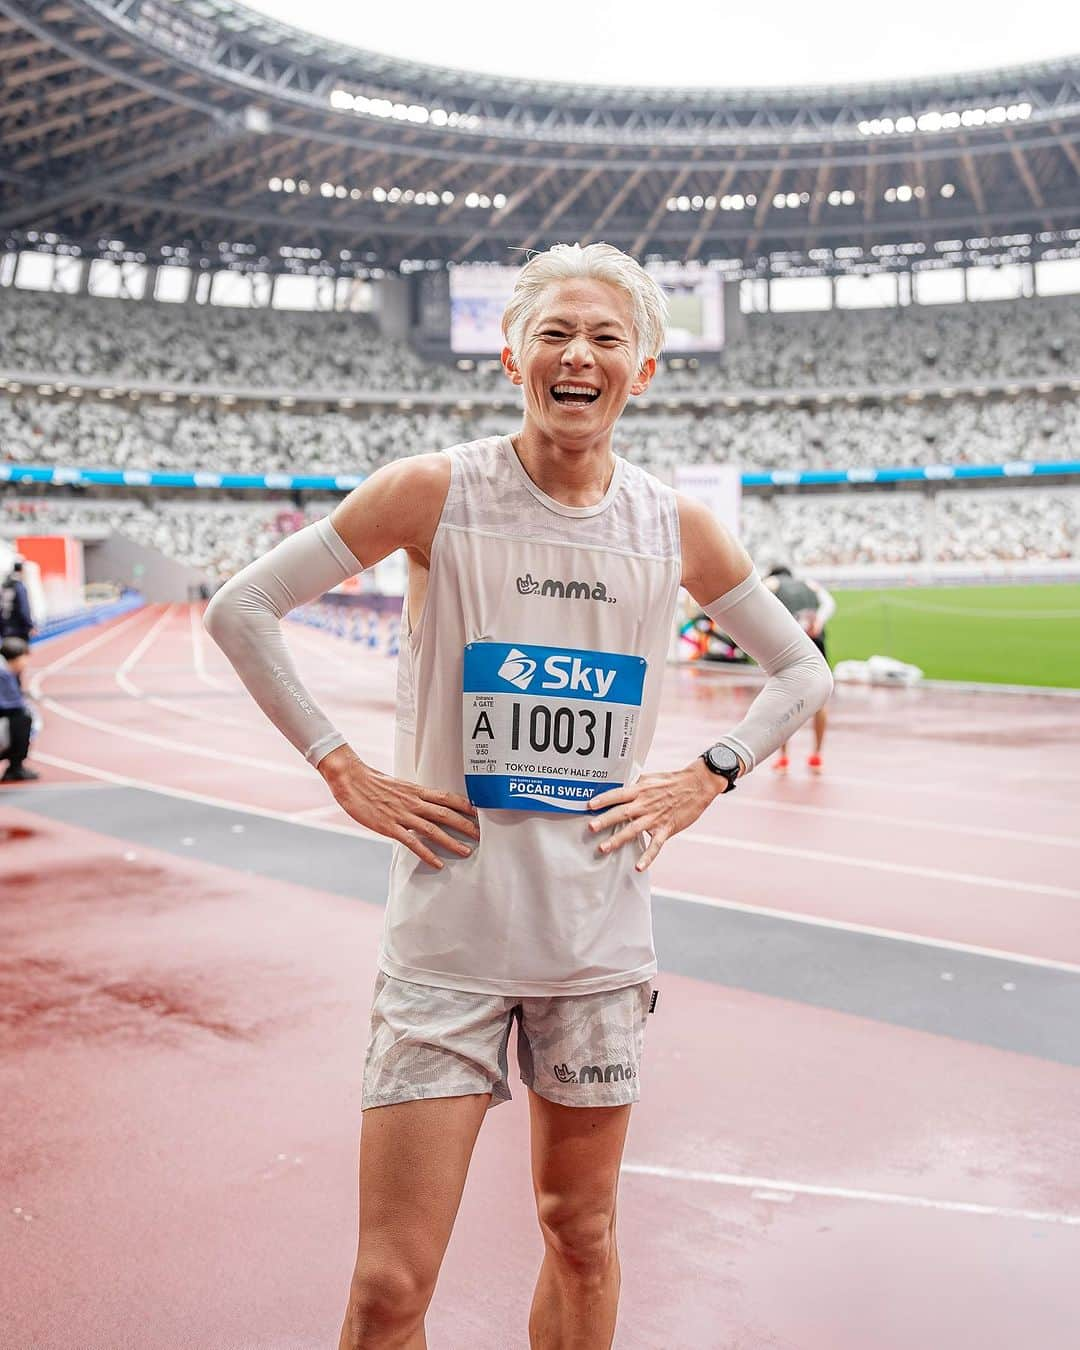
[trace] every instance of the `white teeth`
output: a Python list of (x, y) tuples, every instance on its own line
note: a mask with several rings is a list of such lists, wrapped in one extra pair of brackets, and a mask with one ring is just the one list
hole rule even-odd
[(598, 397), (600, 391), (592, 387), (567, 384), (560, 384), (555, 386), (552, 390), (553, 394), (564, 394), (575, 395), (586, 394)]

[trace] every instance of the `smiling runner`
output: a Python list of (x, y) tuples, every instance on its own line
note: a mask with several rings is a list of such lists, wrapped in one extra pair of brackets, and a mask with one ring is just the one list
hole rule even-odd
[[(506, 1056), (515, 1023), (521, 1077), (529, 1091), (534, 1187), (545, 1252), (529, 1319), (530, 1345), (548, 1350), (600, 1350), (613, 1340), (620, 1279), (615, 1237), (616, 1191), (631, 1103), (639, 1097), (643, 1034), (656, 967), (646, 870), (669, 837), (686, 827), (826, 701), (832, 678), (810, 639), (755, 574), (745, 553), (706, 510), (612, 452), (612, 431), (627, 401), (649, 388), (663, 340), (664, 294), (636, 261), (606, 244), (557, 246), (524, 266), (503, 319), (505, 373), (525, 394), (521, 431), (394, 462), (375, 473), (327, 518), (297, 533), (228, 582), (210, 606), (205, 622), (262, 708), (323, 777), (347, 814), (396, 842), (364, 1082), (359, 1249), (340, 1344), (343, 1350), (425, 1346), (423, 1325), (485, 1110), (510, 1096)], [(409, 558), (406, 628), (399, 664), (395, 773), (390, 777), (363, 763), (304, 690), (281, 637), (281, 615), (401, 548)], [(645, 774), (680, 583), (769, 676), (745, 718), (679, 772)]]

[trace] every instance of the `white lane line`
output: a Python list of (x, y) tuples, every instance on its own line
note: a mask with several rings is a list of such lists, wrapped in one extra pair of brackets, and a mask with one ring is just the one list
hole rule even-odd
[[(97, 780), (119, 786), (132, 787), (185, 801), (212, 806), (238, 813), (255, 815), (281, 822), (305, 824), (309, 827), (353, 837), (358, 834), (391, 845), (391, 840), (356, 822), (345, 824), (330, 822), (303, 822), (295, 820), (292, 814), (185, 789), (166, 787), (159, 783), (113, 772), (65, 758), (43, 753), (35, 755), (35, 759), (54, 767), (83, 774)], [(94, 786), (85, 784), (53, 784), (57, 788)], [(339, 815), (345, 816), (344, 812), (337, 808)]]
[(116, 624), (73, 648), (63, 655), (41, 667), (32, 676), (29, 688), (32, 696), (39, 697), (42, 684), (45, 678), (62, 670), (83, 654), (95, 649), (126, 629), (134, 622), (145, 617), (149, 611), (146, 607), (142, 607)]
[(1020, 773), (1005, 772), (1001, 776), (1011, 782), (1042, 782), (1046, 781), (1073, 784), (1080, 784), (1080, 775), (1061, 772), (1047, 771), (1038, 771), (1034, 772)]
[(831, 807), (822, 807), (799, 803), (772, 801), (746, 794), (732, 804), (735, 809), (747, 807), (774, 811), (800, 813), (826, 818), (834, 818), (844, 822), (859, 821), (955, 834), (971, 834), (990, 838), (1012, 840), (1019, 842), (1080, 849), (1080, 835), (1068, 836), (1052, 835), (992, 827), (961, 824)]
[[(1080, 975), (1080, 965), (888, 929), (819, 917), (665, 888), (653, 892), (654, 898), (680, 900), (705, 906), (776, 918), (804, 925), (860, 934), (921, 946), (925, 946)], [(310, 818), (299, 820), (294, 814), (184, 789), (167, 787), (156, 782), (116, 773), (65, 758), (43, 753), (34, 756), (46, 764), (120, 786), (133, 787), (178, 799), (210, 805), (243, 814), (251, 814), (308, 828), (354, 837), (359, 834), (391, 846), (391, 840), (354, 821), (347, 824)]]
[[(235, 753), (205, 748), (143, 732), (72, 709), (40, 692), (41, 682), (46, 675), (56, 672), (79, 654), (101, 644), (129, 621), (125, 621), (115, 629), (102, 634), (45, 667), (35, 675), (30, 691), (42, 706), (69, 720), (114, 736), (149, 744), (173, 751), (229, 763), (264, 769), (270, 772), (293, 777), (308, 777), (310, 770)], [(349, 740), (350, 746), (380, 759), (386, 752), (383, 746), (377, 747), (355, 740)], [(207, 720), (221, 724), (227, 723), (248, 730), (251, 724), (212, 714)], [(145, 647), (147, 639), (161, 623), (158, 619), (138, 645), (137, 651)], [(171, 705), (175, 710), (187, 712), (181, 705)], [(146, 611), (141, 609), (132, 619), (142, 616)]]
[(652, 890), (654, 900), (674, 899), (708, 907), (773, 918), (798, 924), (901, 942), (922, 947), (931, 947), (954, 952), (1080, 975), (1080, 964), (1039, 957), (999, 948), (992, 948), (915, 933), (829, 918), (708, 896), (698, 893), (664, 887)]
[(190, 627), (193, 651), (193, 663), (196, 675), (200, 682), (222, 692), (235, 693), (233, 687), (209, 674), (206, 668), (205, 651), (205, 638), (198, 606), (191, 604), (189, 608)]
[(1080, 891), (1042, 883), (1022, 881), (911, 864), (865, 858), (833, 852), (745, 840), (730, 836), (720, 836), (702, 833), (689, 834), (683, 833), (670, 838), (666, 844), (706, 845), (795, 858), (818, 863), (825, 863), (922, 878), (975, 885), (980, 887), (1013, 891), (1025, 894), (1039, 894), (1070, 899), (1080, 899)]
[(158, 631), (170, 617), (176, 606), (171, 603), (137, 646), (114, 672), (114, 679), (122, 690), (138, 700), (177, 715), (199, 721), (250, 729), (250, 724), (224, 714), (206, 710), (159, 696), (146, 693), (131, 680), (128, 674), (156, 638)]
[(242, 765), (285, 776), (308, 778), (310, 771), (274, 761), (201, 747), (136, 730), (73, 710), (50, 698), (42, 696), (39, 700), (42, 706), (66, 719), (110, 735), (136, 741), (175, 752), (237, 765)]
[(752, 1177), (651, 1165), (631, 1162), (623, 1164), (621, 1170), (625, 1173), (699, 1184), (710, 1184), (756, 1190), (761, 1189), (789, 1195), (805, 1195), (992, 1217), (1022, 1219), (1030, 1222), (1080, 1226), (1080, 1214), (1031, 1210), (967, 1202), (942, 1200), (926, 1197), (795, 1182), (773, 1178)]
[(143, 654), (150, 646), (159, 630), (169, 618), (175, 608), (175, 604), (168, 604), (143, 637), (116, 669), (113, 676), (121, 688), (137, 697), (141, 697), (141, 692), (128, 678), (127, 672), (133, 668)]
[[(1010, 794), (1006, 791), (995, 792), (960, 788), (941, 782), (916, 781), (908, 782), (898, 778), (885, 780), (835, 774), (830, 771), (827, 780), (840, 784), (881, 789), (890, 792), (899, 791), (914, 792), (920, 795), (935, 794), (949, 797), (992, 802), (1000, 804), (1009, 800)], [(1023, 799), (1024, 805), (1045, 805), (1059, 808), (1066, 804), (1058, 798), (1033, 796), (1026, 792)]]

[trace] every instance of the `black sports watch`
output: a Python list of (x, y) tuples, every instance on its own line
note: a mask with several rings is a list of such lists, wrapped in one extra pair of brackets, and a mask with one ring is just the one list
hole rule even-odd
[(701, 756), (709, 770), (716, 775), (725, 779), (728, 785), (724, 792), (734, 790), (742, 766), (739, 758), (729, 746), (721, 742), (709, 747)]

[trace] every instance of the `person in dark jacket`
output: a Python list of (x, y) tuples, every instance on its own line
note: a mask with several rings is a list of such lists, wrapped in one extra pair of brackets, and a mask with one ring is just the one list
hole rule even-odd
[(29, 661), (29, 645), (24, 639), (11, 636), (0, 639), (0, 722), (6, 721), (7, 744), (5, 749), (0, 735), (0, 760), (7, 759), (8, 767), (0, 778), (3, 783), (32, 781), (38, 779), (38, 773), (26, 767), (24, 762), (29, 750), (32, 722), (32, 718), (21, 689), (20, 677)]
[(9, 574), (0, 587), (0, 638), (17, 637), (29, 644), (34, 628), (33, 619), (26, 587), (22, 577), (23, 562), (17, 558), (12, 566)]

